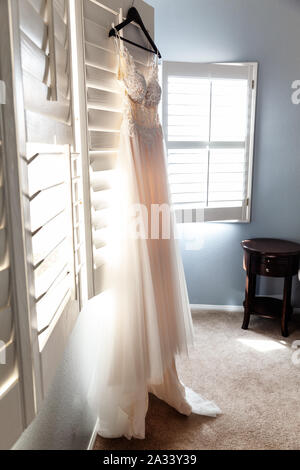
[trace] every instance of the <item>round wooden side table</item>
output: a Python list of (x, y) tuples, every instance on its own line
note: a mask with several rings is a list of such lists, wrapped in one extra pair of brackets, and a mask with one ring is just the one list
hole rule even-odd
[[(291, 303), (292, 275), (297, 274), (299, 268), (300, 252), (300, 244), (284, 240), (268, 238), (255, 238), (240, 242), (244, 251), (244, 268), (247, 272), (244, 306), (244, 318), (242, 328), (247, 330), (251, 314), (256, 314), (266, 317), (281, 316), (281, 332), (284, 337), (288, 337), (288, 321), (293, 311)], [(255, 295), (257, 275), (272, 277), (284, 277), (284, 291), (282, 300), (274, 298)]]

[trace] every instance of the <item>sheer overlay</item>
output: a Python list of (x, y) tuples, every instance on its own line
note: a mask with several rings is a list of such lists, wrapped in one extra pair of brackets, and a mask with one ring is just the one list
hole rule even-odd
[[(172, 213), (170, 216), (170, 235), (165, 240), (160, 232), (151, 238), (151, 212), (153, 205), (170, 205), (170, 201), (163, 135), (157, 110), (161, 95), (158, 79), (158, 66), (154, 59), (145, 70), (145, 75), (139, 73), (132, 58), (127, 49), (117, 41), (120, 60), (119, 78), (124, 94), (124, 115), (120, 136), (120, 145), (113, 186), (113, 202), (109, 227), (108, 261), (104, 269), (104, 279), (106, 290), (106, 310), (102, 316), (102, 329), (99, 341), (99, 351), (100, 369), (96, 375), (94, 386), (98, 393), (99, 434), (105, 437), (145, 438), (145, 418), (148, 406), (148, 393), (151, 392), (183, 414), (188, 415), (192, 412), (215, 417), (220, 411), (214, 403), (205, 400), (182, 384), (177, 376), (175, 357), (179, 354), (186, 354), (193, 339), (193, 328), (183, 268), (174, 233), (175, 226)], [(147, 209), (145, 217), (135, 217), (140, 204)], [(139, 236), (134, 235), (138, 225)]]

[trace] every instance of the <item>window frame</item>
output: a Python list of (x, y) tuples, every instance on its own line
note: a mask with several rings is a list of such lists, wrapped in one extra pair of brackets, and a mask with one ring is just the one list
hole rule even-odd
[[(182, 218), (183, 210), (176, 208), (175, 211), (178, 222), (207, 222), (230, 223), (251, 223), (252, 191), (254, 150), (256, 104), (257, 90), (258, 62), (235, 62), (203, 63), (163, 61), (162, 72), (162, 123), (164, 131), (167, 151), (172, 148), (179, 148), (185, 145), (194, 148), (203, 148), (203, 142), (194, 142), (188, 141), (178, 142), (168, 141), (168, 78), (172, 76), (192, 78), (225, 79), (248, 79), (248, 110), (247, 133), (245, 141), (245, 158), (246, 164), (245, 173), (247, 172), (247, 181), (245, 187), (245, 202), (240, 211), (235, 207), (206, 207), (199, 209), (200, 216), (187, 217), (188, 221)], [(195, 211), (195, 203), (186, 204), (191, 208)], [(233, 218), (237, 212), (241, 214), (240, 218)]]

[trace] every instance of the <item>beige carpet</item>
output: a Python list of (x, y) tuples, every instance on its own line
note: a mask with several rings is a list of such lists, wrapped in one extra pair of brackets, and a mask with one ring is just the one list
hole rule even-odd
[(145, 450), (223, 449), (300, 449), (300, 365), (293, 365), (291, 344), (300, 337), (300, 317), (295, 316), (290, 327), (290, 336), (285, 339), (281, 337), (278, 321), (252, 317), (249, 331), (241, 330), (242, 315), (238, 313), (209, 312), (200, 315), (194, 319), (196, 338), (196, 344), (189, 361), (185, 359), (178, 361), (180, 375), (186, 384), (207, 398), (213, 400), (221, 407), (223, 414), (215, 419), (195, 415), (184, 417), (154, 397), (151, 397), (146, 424), (146, 439), (141, 441), (121, 439), (114, 440), (97, 438), (95, 449), (102, 450)]

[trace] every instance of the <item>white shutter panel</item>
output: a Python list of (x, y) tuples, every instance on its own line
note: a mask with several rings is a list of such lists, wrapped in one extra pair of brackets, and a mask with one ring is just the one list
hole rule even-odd
[[(50, 46), (51, 42), (51, 19), (49, 19), (49, 10), (47, 1), (33, 0), (19, 0), (21, 39), (21, 50), (23, 74), (24, 98), (26, 120), (27, 142), (51, 144), (72, 144), (72, 134), (70, 106), (70, 91), (71, 77), (67, 4), (66, 0), (53, 1), (53, 9), (55, 57), (56, 83), (53, 83), (51, 60), (53, 53)], [(57, 89), (57, 101), (51, 101), (51, 90), (54, 85)]]
[(76, 173), (78, 155), (72, 152), (73, 137), (71, 99), (71, 68), (69, 18), (68, 4), (67, 0), (19, 0), (22, 73), (23, 79), (26, 135), (26, 180), (22, 189), (25, 195), (29, 219), (29, 242), (27, 246), (27, 259), (31, 260), (32, 298), (31, 313), (38, 337), (43, 391), (44, 396), (53, 377), (67, 341), (69, 333), (76, 320), (79, 310), (79, 264), (81, 244), (79, 225), (81, 220), (78, 207), (81, 201), (80, 186), (80, 175)]
[(19, 378), (19, 370), (16, 352), (16, 342), (15, 331), (16, 331), (13, 314), (13, 307), (11, 302), (12, 286), (10, 281), (11, 277), (11, 269), (9, 256), (8, 237), (7, 214), (5, 199), (5, 179), (3, 173), (3, 157), (2, 134), (2, 112), (0, 103), (0, 450), (7, 449), (11, 447), (23, 430), (23, 421), (21, 409), (21, 400)]
[(183, 222), (222, 221), (244, 221), (249, 219), (250, 213), (249, 200), (250, 196), (255, 106), (255, 89), (257, 68), (256, 64), (207, 64), (164, 62), (163, 69), (163, 121), (168, 151), (169, 175), (172, 198), (179, 221)]
[[(7, 83), (7, 99), (1, 118), (0, 139), (4, 140), (0, 150), (0, 361), (6, 364), (0, 364), (0, 448), (8, 449), (14, 443), (26, 425), (33, 419), (50, 384), (79, 311), (78, 300), (74, 299), (74, 277), (79, 285), (81, 239), (80, 235), (81, 209), (80, 173), (78, 169), (79, 155), (71, 151), (72, 138), (70, 85), (71, 81), (67, 0), (11, 0), (0, 3), (0, 15), (3, 20), (0, 32), (0, 62), (1, 78)], [(4, 181), (6, 186), (6, 213), (4, 209)], [(50, 26), (49, 10), (53, 21)]]
[(30, 210), (32, 241), (32, 251), (38, 334), (47, 329), (66, 296), (71, 296), (71, 291), (73, 287), (72, 277), (73, 268), (71, 264), (73, 257), (72, 247), (73, 247), (70, 199), (70, 154), (68, 146), (64, 147), (52, 146), (52, 153), (49, 146), (44, 154), (41, 146), (38, 154), (31, 150), (28, 144), (28, 194), (30, 202)]
[[(122, 98), (116, 76), (118, 61), (113, 38), (107, 36), (112, 23), (117, 24), (122, 21), (122, 11), (125, 17), (127, 11), (132, 4), (130, 0), (99, 1), (89, 0), (83, 0), (83, 8), (77, 10), (78, 16), (82, 15), (82, 20), (78, 19), (79, 47), (81, 40), (85, 52), (83, 57), (79, 55), (79, 75), (81, 79), (79, 85), (79, 90), (81, 97), (81, 104), (87, 111), (87, 121), (81, 123), (82, 135), (82, 153), (86, 155), (90, 171), (85, 181), (86, 199), (90, 207), (85, 208), (91, 211), (90, 220), (90, 230), (87, 238), (91, 240), (90, 255), (86, 254), (90, 261), (90, 296), (99, 293), (102, 289), (101, 283), (102, 269), (106, 259), (106, 228), (110, 202), (110, 184), (119, 143), (119, 131), (122, 120), (121, 108), (122, 104)], [(138, 0), (135, 4), (139, 11), (151, 35), (153, 35), (154, 9), (142, 1)], [(128, 25), (123, 32), (125, 36), (141, 44), (146, 44), (146, 40), (135, 25)], [(147, 62), (147, 53), (133, 46), (127, 45), (138, 66), (143, 67)]]

